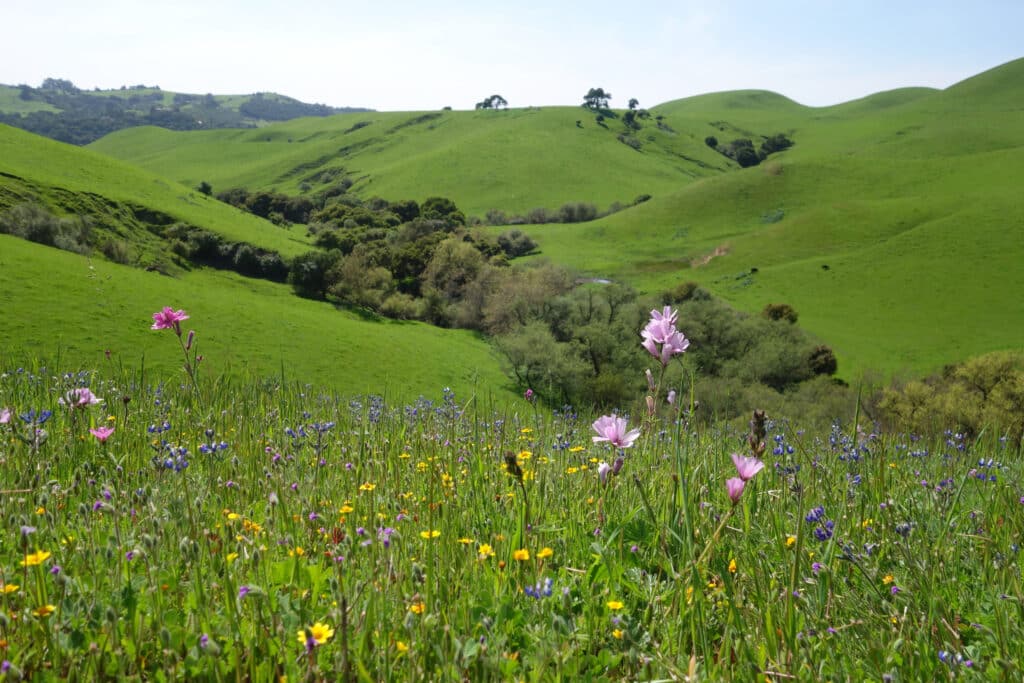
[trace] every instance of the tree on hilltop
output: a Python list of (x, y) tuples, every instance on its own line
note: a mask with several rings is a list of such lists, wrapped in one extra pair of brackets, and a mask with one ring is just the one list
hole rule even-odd
[(484, 99), (480, 102), (476, 103), (475, 108), (478, 109), (499, 109), (504, 107), (507, 108), (508, 102), (501, 96), (496, 94)]
[(612, 97), (612, 93), (607, 93), (601, 88), (591, 88), (584, 97), (583, 106), (588, 109), (597, 110), (608, 109), (609, 102)]

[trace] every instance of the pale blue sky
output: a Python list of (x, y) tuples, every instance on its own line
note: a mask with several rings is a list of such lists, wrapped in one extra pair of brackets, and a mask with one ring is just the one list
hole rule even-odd
[(501, 93), (512, 106), (579, 104), (589, 87), (602, 87), (613, 94), (612, 106), (622, 107), (634, 96), (644, 106), (708, 92), (750, 88), (773, 90), (808, 105), (825, 106), (904, 86), (943, 87), (1024, 55), (1024, 0), (930, 1), (831, 0), (609, 1), (568, 2), (439, 0), (435, 1), (219, 0), (52, 0), (42, 3), (10, 2), (3, 8), (4, 40), (0, 42), (0, 83), (39, 85), (45, 77), (67, 78), (84, 88), (145, 84), (182, 92), (223, 94), (275, 91), (310, 102), (391, 110), (467, 109), (488, 95)]

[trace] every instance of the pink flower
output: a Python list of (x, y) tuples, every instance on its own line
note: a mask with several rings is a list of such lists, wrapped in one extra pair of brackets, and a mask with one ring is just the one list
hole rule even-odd
[(651, 318), (641, 333), (643, 339), (642, 346), (663, 364), (667, 365), (672, 356), (686, 351), (690, 343), (675, 327), (677, 312), (666, 306), (663, 311), (651, 310)]
[(0, 412), (0, 424), (6, 424), (10, 422), (12, 415), (10, 408), (3, 408)]
[(184, 310), (174, 310), (170, 307), (165, 307), (152, 315), (154, 322), (150, 329), (156, 330), (167, 329), (173, 329), (179, 337), (181, 334), (180, 322), (189, 318)]
[(113, 427), (106, 426), (102, 426), (97, 428), (92, 428), (88, 431), (100, 442), (103, 443), (113, 434), (115, 430)]
[(731, 457), (735, 465), (740, 478), (745, 482), (753, 478), (764, 466), (764, 462), (758, 458), (754, 457), (748, 457), (733, 453)]
[(70, 408), (79, 408), (100, 403), (102, 399), (94, 395), (89, 388), (76, 388), (66, 393), (64, 397), (61, 398), (57, 401), (62, 405), (66, 405)]
[(731, 478), (726, 481), (727, 492), (730, 499), (734, 505), (738, 503), (745, 486), (745, 482), (742, 478)]
[(598, 464), (597, 470), (599, 478), (601, 484), (606, 484), (608, 475), (612, 468), (608, 463), (603, 461)]
[(627, 420), (614, 415), (608, 416), (603, 416), (594, 422), (592, 426), (599, 436), (592, 437), (594, 443), (606, 441), (619, 448), (629, 448), (640, 434), (639, 428), (626, 432)]

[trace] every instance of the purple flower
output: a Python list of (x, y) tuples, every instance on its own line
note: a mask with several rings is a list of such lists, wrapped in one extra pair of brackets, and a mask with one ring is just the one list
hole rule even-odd
[(748, 481), (754, 477), (764, 466), (763, 461), (755, 457), (748, 457), (733, 453), (731, 457), (734, 463), (740, 478), (744, 481)]
[(606, 484), (608, 475), (612, 468), (605, 462), (603, 461), (598, 464), (597, 470), (599, 478), (601, 484)]
[(677, 312), (665, 305), (663, 311), (651, 310), (651, 318), (641, 333), (643, 340), (641, 345), (664, 365), (668, 364), (672, 356), (686, 351), (689, 346), (689, 341), (675, 327)]
[(204, 632), (199, 639), (199, 647), (202, 649), (206, 649), (208, 645), (209, 641), (209, 636)]
[(727, 492), (730, 499), (734, 505), (738, 503), (745, 487), (745, 481), (741, 478), (737, 477), (735, 478), (731, 478), (726, 481)]
[(811, 568), (814, 574), (818, 574), (823, 568), (822, 564), (818, 562), (814, 562), (813, 564), (812, 562)]
[(901, 590), (898, 586), (894, 585), (890, 588), (890, 591), (893, 596), (894, 595), (898, 594)]
[(629, 448), (640, 434), (640, 429), (635, 429), (627, 432), (627, 420), (613, 414), (609, 416), (603, 416), (594, 422), (592, 426), (599, 436), (592, 437), (594, 443), (608, 442), (619, 448)]
[(12, 415), (12, 411), (8, 408), (4, 407), (0, 412), (0, 424), (6, 424), (10, 422)]
[(243, 599), (251, 591), (250, 587), (246, 585), (242, 585), (239, 589), (238, 594), (238, 599)]
[(189, 318), (184, 310), (174, 310), (170, 307), (165, 307), (152, 315), (154, 322), (151, 328), (152, 330), (173, 329), (176, 335), (180, 337), (181, 333), (180, 322)]
[(526, 400), (530, 402), (534, 401), (535, 395), (532, 389), (529, 388), (525, 391), (524, 396), (525, 400)]

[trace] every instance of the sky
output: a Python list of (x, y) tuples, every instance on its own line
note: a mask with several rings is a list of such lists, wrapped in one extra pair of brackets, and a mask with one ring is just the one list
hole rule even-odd
[(612, 94), (611, 106), (624, 108), (632, 97), (644, 107), (704, 93), (740, 89), (769, 89), (809, 106), (827, 106), (902, 86), (944, 87), (1024, 55), (1024, 0), (678, 0), (620, 1), (362, 0), (223, 0), (50, 0), (38, 3), (7, 1), (3, 9), (4, 39), (0, 43), (0, 83), (39, 85), (47, 77), (68, 79), (84, 90), (144, 84), (184, 93), (243, 94), (274, 91), (306, 102), (394, 111), (465, 109), (496, 93), (513, 107), (580, 104), (589, 88), (600, 87)]

